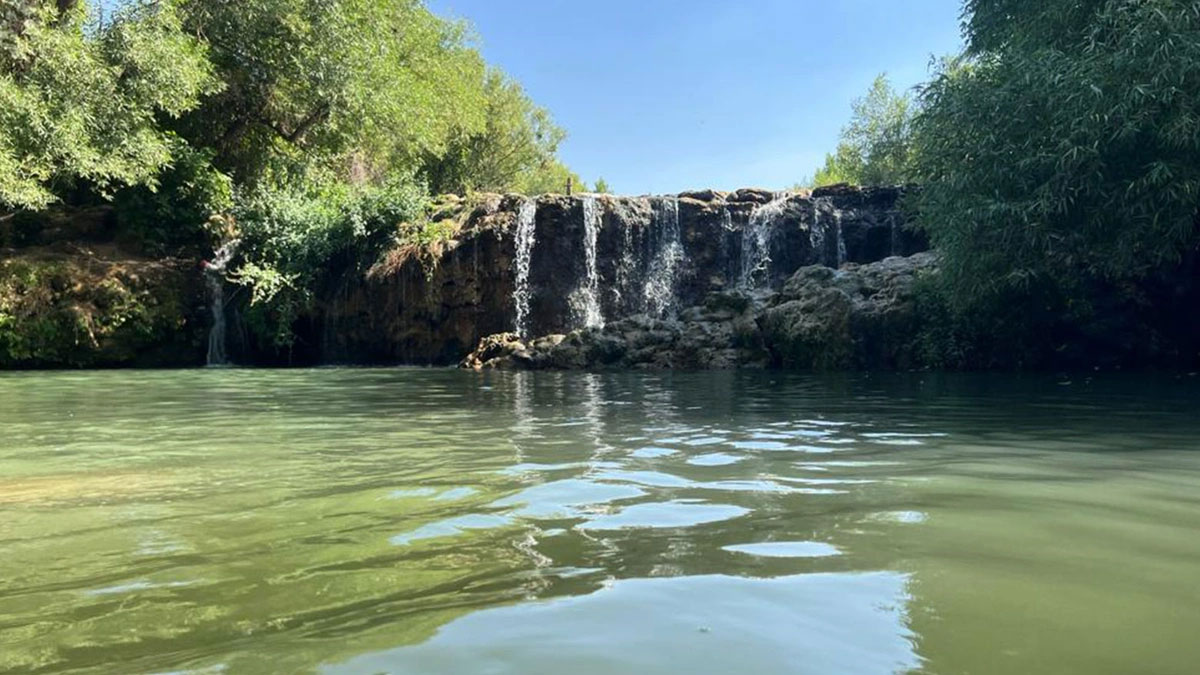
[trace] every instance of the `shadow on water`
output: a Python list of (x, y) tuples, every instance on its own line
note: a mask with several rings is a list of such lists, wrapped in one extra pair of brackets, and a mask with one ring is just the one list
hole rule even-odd
[(1190, 378), (1130, 377), (1077, 380), (996, 376), (865, 376), (818, 378), (776, 373), (633, 374), (489, 373), (407, 369), (330, 369), (306, 371), (210, 371), (0, 375), (0, 551), (0, 672), (429, 672), (594, 673), (855, 672), (1188, 672), (1200, 654), (1190, 637), (1199, 629), (1200, 515), (1200, 382)]

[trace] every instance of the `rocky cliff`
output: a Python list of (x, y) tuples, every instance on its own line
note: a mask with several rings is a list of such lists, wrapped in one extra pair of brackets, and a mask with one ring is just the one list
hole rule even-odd
[[(727, 192), (708, 190), (653, 197), (486, 195), (444, 203), (431, 217), (447, 237), (395, 247), (365, 269), (359, 260), (329, 260), (326, 278), (294, 327), (295, 346), (282, 355), (250, 327), (245, 288), (221, 281), (224, 268), (189, 257), (162, 258), (116, 243), (111, 208), (56, 212), (27, 226), (12, 218), (0, 222), (0, 315), (0, 367), (185, 366), (202, 364), (215, 345), (237, 365), (396, 364), (456, 365), (487, 336), (514, 332), (520, 340), (586, 331), (601, 337), (629, 330), (648, 352), (626, 350), (621, 360), (644, 367), (713, 367), (794, 362), (762, 351), (759, 314), (801, 267), (816, 266), (829, 269), (922, 251), (926, 244), (905, 226), (899, 188), (833, 188), (786, 194), (749, 189)], [(578, 353), (565, 359), (575, 368), (596, 365)], [(677, 347), (664, 348), (663, 330)]]
[(892, 257), (870, 264), (845, 263), (839, 270), (822, 265), (806, 266), (795, 273), (780, 290), (753, 291), (740, 289), (711, 292), (702, 303), (666, 317), (638, 314), (599, 326), (525, 340), (514, 332), (485, 337), (476, 350), (461, 363), (462, 367), (478, 369), (715, 369), (775, 367), (804, 370), (894, 370), (919, 366), (918, 313), (914, 288), (919, 277), (936, 271), (936, 257), (929, 252), (905, 257)]
[(395, 251), (364, 276), (347, 274), (327, 288), (300, 331), (310, 361), (326, 363), (384, 363), (453, 364), (473, 349), (486, 336), (512, 331), (524, 337), (565, 334), (578, 329), (597, 328), (632, 317), (664, 321), (706, 303), (715, 292), (749, 293), (777, 289), (802, 266), (871, 262), (924, 250), (926, 242), (905, 227), (900, 189), (837, 187), (788, 195), (750, 189), (733, 192), (700, 191), (665, 197), (563, 196), (485, 196), (464, 215), (455, 237), (426, 252)]

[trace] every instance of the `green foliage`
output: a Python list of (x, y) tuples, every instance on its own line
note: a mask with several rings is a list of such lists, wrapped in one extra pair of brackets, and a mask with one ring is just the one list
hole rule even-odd
[(288, 173), (298, 166), (323, 166), (369, 178), (415, 166), (416, 158), (445, 152), (454, 133), (473, 134), (483, 129), (485, 120), (484, 64), (477, 51), (467, 46), (464, 26), (435, 17), (417, 0), (223, 0), (180, 0), (186, 28), (210, 43), (212, 58), (225, 87), (186, 119), (180, 130), (195, 145), (217, 150), (217, 166), (240, 182), (253, 185), (267, 172)]
[(127, 4), (106, 27), (90, 30), (85, 27), (86, 6), (81, 3), (60, 16), (52, 5), (37, 3), (23, 13), (10, 8), (0, 46), (0, 208), (42, 208), (56, 200), (56, 188), (82, 180), (103, 194), (123, 185), (153, 184), (159, 169), (171, 161), (171, 136), (158, 123), (159, 116), (174, 117), (196, 106), (200, 96), (216, 88), (202, 43), (183, 34), (173, 1)]
[(0, 367), (37, 367), (46, 365), (84, 367), (123, 363), (153, 363), (152, 348), (186, 338), (183, 293), (178, 285), (185, 275), (160, 263), (111, 263), (107, 261), (32, 257), (0, 260)]
[(215, 216), (232, 208), (232, 180), (211, 166), (212, 152), (195, 150), (180, 141), (174, 149), (171, 166), (160, 175), (156, 187), (140, 186), (125, 189), (115, 195), (114, 202), (123, 237), (134, 241), (147, 251), (159, 253), (174, 252), (187, 247), (200, 247), (209, 243), (205, 225)]
[(1069, 322), (1085, 319), (1100, 298), (1093, 290), (1142, 278), (1176, 262), (1184, 249), (1200, 241), (1196, 212), (1200, 199), (1200, 10), (1191, 0), (973, 0), (967, 3), (968, 54), (945, 62), (922, 94), (923, 109), (917, 120), (919, 176), (924, 184), (918, 203), (921, 222), (942, 253), (946, 292), (957, 311), (992, 312), (1020, 297)]
[(600, 194), (608, 194), (612, 192), (609, 185), (603, 177), (597, 179), (592, 189), (592, 192)]
[(558, 160), (550, 160), (522, 176), (513, 188), (514, 192), (528, 195), (551, 194), (566, 194), (568, 185), (572, 185), (572, 191), (578, 193), (587, 191), (587, 185), (581, 178)]
[(840, 142), (835, 152), (826, 156), (824, 166), (818, 170), (813, 178), (813, 187), (844, 183), (867, 185), (902, 184), (912, 180), (912, 120), (915, 112), (910, 96), (895, 93), (884, 73), (876, 78), (867, 96), (854, 101), (851, 123), (842, 130)]
[(545, 110), (533, 104), (519, 85), (494, 69), (487, 73), (484, 90), (486, 98), (485, 125), (473, 131), (465, 128), (458, 129), (445, 152), (431, 155), (427, 160), (425, 170), (433, 192), (464, 194), (473, 191), (507, 192), (528, 190), (529, 186), (543, 184), (539, 174), (554, 163), (558, 146), (565, 137), (565, 132), (554, 124)]
[(331, 270), (362, 271), (387, 247), (397, 243), (403, 224), (422, 216), (425, 206), (424, 188), (411, 180), (397, 180), (378, 186), (351, 187), (337, 181), (313, 180), (282, 188), (259, 188), (238, 196), (233, 212), (241, 237), (241, 253), (244, 261), (233, 273), (233, 280), (250, 290), (251, 322), (277, 347), (287, 347), (293, 342), (292, 325), (301, 312), (309, 307), (319, 284), (327, 280)]

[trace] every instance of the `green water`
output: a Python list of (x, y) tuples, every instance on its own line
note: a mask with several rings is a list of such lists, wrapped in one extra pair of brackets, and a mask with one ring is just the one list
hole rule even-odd
[(1196, 673), (1200, 658), (1200, 383), (1198, 378), (1020, 379), (992, 376), (817, 379), (764, 374), (627, 375), (491, 374), (406, 369), (374, 370), (133, 372), (0, 375), (0, 668), (5, 673), (888, 673)]

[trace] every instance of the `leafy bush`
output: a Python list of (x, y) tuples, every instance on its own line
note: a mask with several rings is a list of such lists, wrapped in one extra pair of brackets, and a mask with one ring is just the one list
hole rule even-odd
[(249, 323), (276, 347), (284, 348), (293, 344), (293, 322), (310, 306), (319, 283), (327, 280), (330, 270), (363, 271), (385, 248), (397, 242), (404, 223), (418, 219), (423, 214), (426, 199), (423, 187), (408, 178), (379, 186), (355, 187), (331, 181), (315, 181), (307, 185), (260, 189), (238, 196), (232, 213), (241, 236), (240, 250), (243, 261), (233, 272), (232, 279), (250, 290)]
[[(186, 298), (191, 268), (146, 261), (113, 262), (98, 258), (74, 256), (41, 257), (36, 255), (15, 257), (0, 261), (0, 367), (74, 366), (85, 367), (119, 364), (189, 363), (189, 353), (200, 354), (188, 341), (195, 334), (187, 329)], [(173, 347), (156, 353), (156, 348)]]

